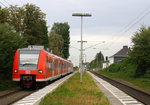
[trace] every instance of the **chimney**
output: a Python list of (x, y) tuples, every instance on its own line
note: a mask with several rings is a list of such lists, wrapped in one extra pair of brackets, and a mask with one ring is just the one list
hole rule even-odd
[(128, 49), (128, 46), (123, 46), (123, 49)]

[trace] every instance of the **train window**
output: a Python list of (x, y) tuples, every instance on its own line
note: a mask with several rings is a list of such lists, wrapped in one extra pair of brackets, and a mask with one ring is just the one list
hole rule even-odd
[(64, 71), (64, 64), (62, 64), (62, 68)]
[(61, 69), (63, 69), (63, 64), (61, 62)]
[(53, 70), (55, 70), (55, 66), (56, 66), (55, 62), (53, 62)]
[(58, 69), (62, 68), (59, 66), (61, 66), (59, 61), (58, 65)]
[(49, 70), (52, 70), (53, 68), (53, 63), (51, 62), (48, 63), (49, 67), (48, 66)]

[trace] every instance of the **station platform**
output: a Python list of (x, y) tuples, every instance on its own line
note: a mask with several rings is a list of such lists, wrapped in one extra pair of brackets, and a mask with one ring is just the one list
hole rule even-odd
[(115, 87), (109, 83), (102, 79), (98, 77), (91, 73), (92, 72), (87, 71), (93, 78), (95, 82), (98, 86), (104, 93), (105, 95), (108, 99), (112, 105), (145, 105), (134, 98), (125, 93), (119, 89)]

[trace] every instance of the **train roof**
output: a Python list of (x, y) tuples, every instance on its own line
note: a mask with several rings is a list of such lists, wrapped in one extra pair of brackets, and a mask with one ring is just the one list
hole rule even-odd
[(30, 45), (26, 48), (21, 48), (18, 50), (25, 51), (29, 50), (33, 51), (37, 51), (44, 50), (53, 56), (57, 58), (65, 61), (69, 63), (73, 63), (69, 60), (67, 60), (54, 54), (51, 52), (50, 51), (47, 47), (45, 50), (44, 46), (34, 45)]
[(29, 45), (29, 46), (25, 48), (21, 48), (18, 50), (43, 50), (43, 49), (49, 52), (50, 51), (49, 48), (44, 48), (44, 46), (34, 45)]

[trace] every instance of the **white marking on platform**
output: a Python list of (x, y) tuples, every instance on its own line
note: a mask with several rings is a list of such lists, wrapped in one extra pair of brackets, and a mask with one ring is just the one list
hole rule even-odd
[(100, 78), (89, 72), (88, 72), (91, 76), (103, 86), (112, 94), (124, 105), (144, 105), (144, 104), (138, 101), (134, 98), (128, 95), (122, 91), (115, 87), (109, 83)]
[(71, 74), (57, 81), (56, 81), (53, 83), (41, 89), (36, 92), (32, 93), (31, 95), (27, 96), (24, 98), (20, 100), (13, 104), (14, 105), (38, 105), (42, 98), (44, 98), (44, 96), (45, 96), (49, 93), (53, 91), (59, 86), (62, 84), (72, 76), (77, 72), (75, 72)]

